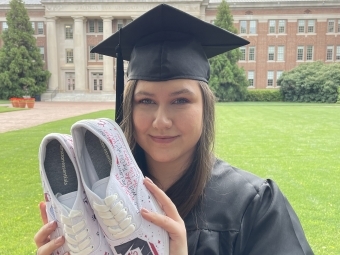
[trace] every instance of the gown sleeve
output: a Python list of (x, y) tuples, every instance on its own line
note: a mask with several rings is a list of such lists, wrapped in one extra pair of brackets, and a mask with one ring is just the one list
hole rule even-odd
[(259, 187), (257, 193), (247, 207), (242, 217), (239, 234), (236, 240), (234, 254), (251, 255), (310, 255), (314, 254), (311, 249), (306, 239), (302, 228), (297, 216), (289, 203), (276, 184), (272, 180), (267, 180)]

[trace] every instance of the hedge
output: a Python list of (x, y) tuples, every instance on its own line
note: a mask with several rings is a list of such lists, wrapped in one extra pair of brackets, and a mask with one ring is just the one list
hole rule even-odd
[(246, 96), (245, 101), (254, 101), (273, 102), (282, 101), (283, 99), (279, 89), (248, 89), (247, 95)]

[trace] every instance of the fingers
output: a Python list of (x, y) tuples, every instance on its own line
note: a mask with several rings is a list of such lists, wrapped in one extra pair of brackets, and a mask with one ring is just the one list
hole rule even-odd
[(34, 240), (38, 248), (37, 253), (39, 255), (48, 255), (50, 254), (64, 243), (65, 241), (64, 237), (59, 237), (51, 241), (50, 242), (49, 235), (56, 229), (57, 225), (58, 224), (54, 221), (44, 225), (36, 234), (34, 238)]
[(39, 205), (41, 217), (44, 225), (47, 224), (48, 221), (47, 216), (46, 210), (46, 206), (45, 202), (40, 202)]
[(44, 225), (36, 234), (34, 237), (34, 240), (37, 246), (38, 247), (42, 246), (49, 242), (50, 241), (49, 236), (56, 228), (57, 227), (57, 223), (54, 221)]
[[(37, 253), (37, 255), (49, 255), (58, 248), (66, 241), (62, 235), (61, 237), (59, 237), (38, 248)], [(69, 254), (68, 252), (63, 255), (67, 255)]]
[(170, 241), (169, 245), (170, 251), (170, 255), (175, 255), (180, 254), (184, 255), (188, 254), (187, 245), (186, 229), (184, 222), (178, 213), (177, 209), (176, 207), (168, 196), (152, 182), (149, 178), (144, 178), (144, 184), (147, 188), (154, 196), (163, 209), (166, 215), (160, 214), (155, 212), (151, 212), (142, 207), (141, 214), (143, 218), (151, 222), (167, 231), (169, 235)]
[(184, 225), (176, 221), (165, 215), (164, 215), (149, 211), (142, 207), (141, 212), (142, 216), (147, 220), (162, 228), (169, 233), (169, 234), (172, 239), (176, 239), (179, 237), (183, 236), (183, 232), (185, 235), (186, 231)]
[(148, 190), (152, 193), (160, 205), (167, 216), (174, 220), (178, 222), (182, 222), (182, 219), (178, 213), (177, 209), (176, 207), (168, 196), (159, 188), (147, 177), (144, 180), (144, 184)]

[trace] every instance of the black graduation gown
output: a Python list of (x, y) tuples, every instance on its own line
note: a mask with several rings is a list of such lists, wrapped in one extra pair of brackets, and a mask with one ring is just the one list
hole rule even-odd
[(229, 165), (218, 159), (213, 167), (212, 176), (207, 185), (202, 200), (188, 215), (184, 220), (186, 225), (188, 240), (189, 255), (309, 255), (313, 253), (306, 239), (300, 223), (290, 204), (273, 181), (269, 180), (264, 180), (252, 174)]

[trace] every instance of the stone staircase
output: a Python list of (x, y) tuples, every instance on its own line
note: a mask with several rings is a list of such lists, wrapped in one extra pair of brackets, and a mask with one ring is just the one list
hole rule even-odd
[(53, 96), (53, 92), (48, 91), (41, 95), (41, 101), (45, 101), (64, 102), (114, 102), (115, 100), (115, 96), (116, 96), (114, 92), (110, 93), (109, 92), (105, 93), (104, 92), (100, 93), (75, 92), (59, 92), (54, 94)]

